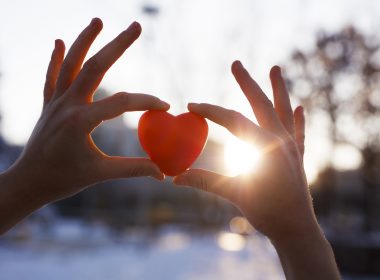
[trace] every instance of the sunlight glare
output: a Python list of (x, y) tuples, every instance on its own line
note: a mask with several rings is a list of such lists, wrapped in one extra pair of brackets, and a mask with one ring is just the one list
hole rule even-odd
[(252, 171), (257, 164), (259, 160), (261, 155), (259, 150), (253, 146), (231, 135), (227, 140), (224, 147), (224, 156), (225, 166), (227, 170), (227, 175), (234, 176)]
[(227, 232), (221, 232), (218, 236), (217, 241), (220, 248), (227, 251), (239, 251), (243, 249), (245, 247), (246, 243), (246, 239), (242, 236), (239, 234)]

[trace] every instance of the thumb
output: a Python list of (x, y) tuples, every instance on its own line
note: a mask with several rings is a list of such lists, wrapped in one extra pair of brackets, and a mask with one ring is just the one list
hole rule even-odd
[(150, 160), (146, 158), (138, 158), (116, 157), (107, 157), (102, 163), (102, 172), (107, 179), (120, 178), (125, 178), (146, 176), (150, 176), (159, 180), (163, 180), (165, 178), (164, 174), (160, 171), (159, 167)]
[(190, 169), (181, 174), (173, 178), (173, 183), (177, 185), (185, 185), (200, 189), (208, 192), (216, 194), (224, 198), (231, 200), (234, 194), (233, 190), (232, 190), (230, 182), (231, 178), (217, 173), (205, 170), (199, 169)]

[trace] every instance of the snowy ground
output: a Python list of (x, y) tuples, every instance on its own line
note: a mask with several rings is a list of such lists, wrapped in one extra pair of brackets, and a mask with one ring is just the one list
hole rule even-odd
[(242, 238), (221, 232), (195, 233), (190, 234), (183, 230), (169, 229), (162, 230), (154, 234), (139, 230), (129, 230), (123, 235), (110, 235), (102, 227), (92, 228), (84, 227), (75, 222), (65, 222), (43, 234), (31, 238), (13, 237), (0, 240), (0, 279), (15, 279), (19, 280), (28, 279), (69, 279), (73, 280), (96, 279), (187, 279), (221, 279), (284, 279), (276, 254), (268, 241), (260, 235), (254, 234), (247, 238)]

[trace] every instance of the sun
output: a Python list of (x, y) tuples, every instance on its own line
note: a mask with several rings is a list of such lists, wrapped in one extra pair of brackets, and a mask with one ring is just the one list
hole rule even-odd
[(261, 155), (260, 151), (256, 147), (233, 136), (229, 136), (227, 140), (224, 145), (224, 161), (226, 169), (227, 175), (234, 176), (251, 172), (257, 165)]

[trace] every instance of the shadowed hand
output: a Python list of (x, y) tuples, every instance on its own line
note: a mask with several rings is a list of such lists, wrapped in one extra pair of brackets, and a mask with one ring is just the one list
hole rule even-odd
[(188, 185), (217, 194), (229, 200), (239, 207), (253, 226), (271, 238), (275, 238), (288, 232), (296, 231), (300, 228), (315, 223), (315, 219), (302, 162), (304, 147), (304, 121), (303, 110), (300, 106), (293, 112), (291, 107), (288, 93), (279, 67), (273, 67), (270, 74), (274, 98), (274, 106), (239, 61), (232, 65), (232, 72), (249, 102), (260, 125), (257, 125), (238, 112), (209, 104), (198, 104), (190, 103), (188, 107), (190, 111), (198, 114), (226, 128), (233, 134), (260, 148), (262, 155), (259, 168), (247, 175), (241, 175), (234, 177), (229, 177), (209, 171), (197, 169), (189, 170), (173, 179), (176, 184)]
[(144, 94), (133, 94), (122, 92), (117, 93), (105, 99), (93, 102), (93, 95), (106, 72), (124, 52), (139, 36), (141, 32), (141, 26), (135, 22), (92, 57), (83, 64), (86, 55), (90, 47), (102, 28), (102, 23), (100, 19), (95, 18), (82, 32), (75, 41), (65, 57), (65, 46), (62, 40), (56, 40), (46, 77), (43, 111), (22, 154), (15, 164), (4, 175), (17, 186), (12, 190), (19, 199), (24, 199), (24, 203), (32, 208), (37, 208), (46, 203), (72, 195), (80, 191), (87, 186), (98, 182), (114, 178), (142, 176), (151, 176), (161, 180), (165, 177), (150, 159), (142, 158), (111, 157), (106, 155), (97, 148), (92, 139), (90, 134), (102, 121), (114, 118), (127, 111), (167, 110), (170, 106), (156, 97)]

